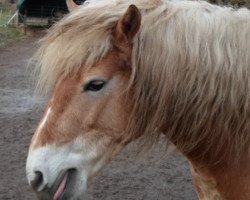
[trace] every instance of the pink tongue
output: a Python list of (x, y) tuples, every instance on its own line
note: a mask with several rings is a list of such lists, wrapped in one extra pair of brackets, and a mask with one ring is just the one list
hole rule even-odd
[(68, 172), (64, 177), (61, 183), (60, 184), (60, 185), (53, 198), (53, 200), (59, 200), (65, 189), (68, 175)]

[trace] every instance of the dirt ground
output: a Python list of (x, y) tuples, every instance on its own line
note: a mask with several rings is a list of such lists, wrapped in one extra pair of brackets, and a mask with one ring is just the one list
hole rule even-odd
[[(37, 38), (33, 36), (0, 50), (0, 200), (31, 200), (36, 198), (27, 184), (25, 173), (25, 162), (30, 140), (35, 128), (42, 113), (44, 103), (44, 99), (34, 98), (32, 86), (30, 78), (30, 69), (27, 69), (29, 59), (35, 51)], [(168, 158), (164, 154), (164, 150), (160, 145), (146, 155), (139, 158), (133, 153), (136, 145), (132, 143), (122, 152), (108, 165), (102, 170), (98, 177), (96, 177), (90, 186), (85, 198), (85, 200), (182, 200), (197, 200), (193, 187), (187, 162), (182, 156), (176, 153)]]

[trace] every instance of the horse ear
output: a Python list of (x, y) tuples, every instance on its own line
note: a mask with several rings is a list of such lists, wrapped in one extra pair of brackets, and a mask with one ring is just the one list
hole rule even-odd
[(134, 5), (130, 5), (125, 13), (118, 22), (116, 29), (116, 36), (117, 36), (119, 41), (122, 40), (124, 41), (121, 41), (126, 43), (128, 42), (132, 42), (133, 39), (137, 32), (139, 31), (141, 23), (141, 14), (138, 8)]
[(66, 0), (66, 2), (69, 12), (71, 12), (77, 9), (78, 7), (78, 5), (72, 0)]

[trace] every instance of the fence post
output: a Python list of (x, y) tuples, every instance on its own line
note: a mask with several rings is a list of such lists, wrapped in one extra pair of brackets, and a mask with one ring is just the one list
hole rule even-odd
[(2, 14), (2, 8), (0, 11), (0, 20), (1, 22)]
[(24, 21), (23, 20), (24, 26), (24, 33), (26, 36), (27, 32), (27, 25), (26, 21), (27, 17), (27, 8), (25, 8)]

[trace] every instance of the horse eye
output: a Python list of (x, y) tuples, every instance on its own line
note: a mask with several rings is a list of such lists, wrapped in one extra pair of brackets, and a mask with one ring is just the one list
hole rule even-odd
[(106, 83), (105, 81), (99, 80), (93, 80), (95, 81), (91, 81), (85, 85), (84, 90), (85, 91), (94, 91), (94, 92), (98, 91), (102, 89)]

